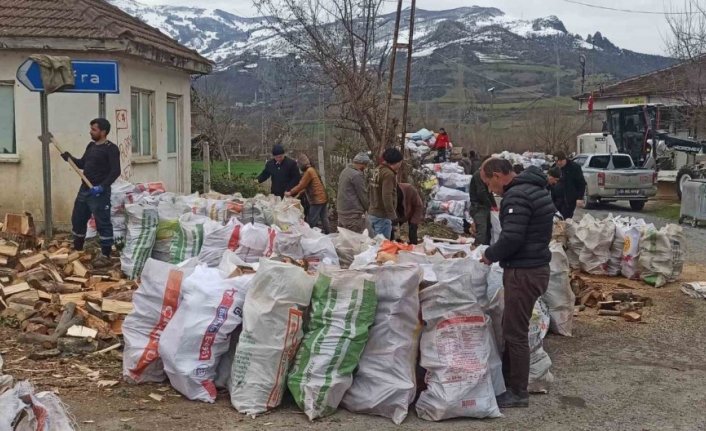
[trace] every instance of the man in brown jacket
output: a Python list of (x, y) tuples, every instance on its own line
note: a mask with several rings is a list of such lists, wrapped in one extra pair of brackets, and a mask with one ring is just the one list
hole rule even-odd
[(328, 199), (325, 188), (318, 173), (311, 163), (308, 157), (302, 154), (298, 159), (298, 163), (303, 174), (300, 183), (284, 194), (287, 196), (296, 196), (304, 192), (309, 203), (308, 223), (312, 228), (317, 226), (321, 221), (322, 227), (322, 231), (325, 235), (330, 233), (330, 227), (327, 207)]
[(418, 244), (418, 238), (417, 233), (418, 225), (424, 221), (424, 205), (421, 197), (418, 191), (412, 184), (404, 183), (399, 183), (397, 193), (398, 197), (397, 208), (398, 219), (396, 221), (400, 227), (405, 223), (408, 223), (409, 243), (414, 245)]
[(385, 238), (390, 239), (392, 232), (392, 222), (397, 219), (396, 207), (397, 203), (397, 181), (396, 176), (403, 160), (403, 155), (397, 148), (387, 148), (382, 155), (383, 160), (380, 165), (373, 173), (370, 184), (370, 197), (369, 216), (374, 235), (382, 234)]

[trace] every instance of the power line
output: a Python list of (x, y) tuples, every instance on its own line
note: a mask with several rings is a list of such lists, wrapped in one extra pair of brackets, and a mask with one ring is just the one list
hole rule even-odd
[(668, 12), (646, 11), (637, 10), (629, 9), (624, 9), (611, 7), (592, 4), (576, 0), (562, 0), (565, 2), (584, 6), (598, 9), (607, 10), (618, 12), (629, 13), (641, 14), (656, 15), (690, 15), (695, 14), (700, 12)]

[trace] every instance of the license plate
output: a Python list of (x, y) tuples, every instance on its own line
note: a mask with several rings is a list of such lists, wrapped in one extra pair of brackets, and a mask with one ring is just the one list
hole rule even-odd
[(640, 195), (641, 193), (642, 192), (638, 189), (617, 189), (616, 191), (616, 195), (621, 196), (631, 196)]

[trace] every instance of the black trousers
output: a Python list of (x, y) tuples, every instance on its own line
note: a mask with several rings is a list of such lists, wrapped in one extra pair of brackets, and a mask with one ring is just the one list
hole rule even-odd
[(531, 316), (536, 300), (547, 291), (550, 272), (549, 264), (538, 268), (505, 268), (503, 278), (505, 301), (503, 320), (503, 335), (505, 343), (505, 349), (503, 353), (503, 369), (506, 385), (516, 395), (527, 395), (530, 364), (530, 356), (528, 335)]
[(72, 232), (74, 239), (74, 244), (76, 249), (83, 249), (87, 228), (87, 224), (92, 215), (94, 217), (102, 251), (104, 255), (109, 256), (114, 241), (113, 234), (113, 228), (110, 216), (111, 203), (110, 196), (110, 192), (104, 193), (98, 196), (91, 196), (88, 190), (81, 190), (77, 195), (74, 205), (72, 216)]

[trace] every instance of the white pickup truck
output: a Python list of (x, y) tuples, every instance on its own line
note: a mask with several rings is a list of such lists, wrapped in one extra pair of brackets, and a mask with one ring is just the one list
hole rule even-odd
[(655, 170), (636, 168), (630, 156), (626, 154), (610, 153), (602, 154), (579, 154), (572, 160), (581, 166), (587, 184), (584, 199), (587, 209), (600, 203), (624, 200), (629, 201), (631, 208), (638, 211), (642, 209), (649, 198), (655, 196), (657, 192), (657, 175)]

